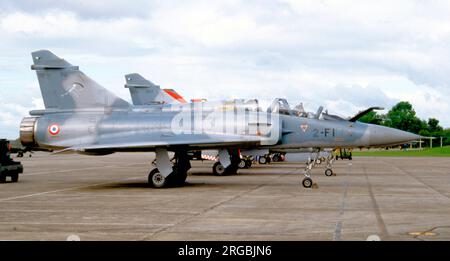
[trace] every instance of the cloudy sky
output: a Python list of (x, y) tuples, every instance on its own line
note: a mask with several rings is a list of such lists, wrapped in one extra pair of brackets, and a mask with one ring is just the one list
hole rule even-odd
[(421, 118), (437, 117), (445, 127), (450, 127), (450, 85), (450, 1), (429, 0), (363, 1), (290, 0), (268, 1), (261, 0), (193, 1), (61, 0), (24, 1), (16, 0), (0, 0), (0, 137), (17, 138), (20, 119), (31, 109), (44, 108), (35, 72), (30, 70), (31, 52), (40, 49), (48, 49), (76, 65), (88, 75), (126, 100), (130, 100), (128, 90), (124, 88), (124, 74), (137, 72), (164, 88), (175, 88), (187, 98), (207, 98), (211, 100), (230, 98), (254, 98), (271, 99), (277, 97), (288, 98), (292, 105), (302, 101), (311, 112), (322, 104), (330, 111), (349, 116), (366, 107), (375, 105), (389, 107), (402, 100), (410, 101)]

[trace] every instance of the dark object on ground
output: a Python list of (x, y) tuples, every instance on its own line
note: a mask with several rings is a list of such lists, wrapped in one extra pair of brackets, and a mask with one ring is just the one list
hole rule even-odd
[(23, 173), (23, 166), (20, 162), (16, 162), (11, 159), (10, 154), (10, 149), (11, 147), (9, 141), (5, 139), (0, 139), (0, 183), (5, 183), (7, 177), (11, 177), (11, 182), (17, 182), (19, 177), (19, 173)]

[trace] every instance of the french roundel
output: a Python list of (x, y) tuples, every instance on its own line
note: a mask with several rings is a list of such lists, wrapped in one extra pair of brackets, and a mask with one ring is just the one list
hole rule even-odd
[(51, 124), (48, 128), (49, 133), (52, 135), (57, 135), (60, 131), (60, 126), (57, 124)]

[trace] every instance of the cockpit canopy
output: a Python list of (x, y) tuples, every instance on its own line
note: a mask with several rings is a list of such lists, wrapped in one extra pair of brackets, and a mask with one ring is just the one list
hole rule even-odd
[[(307, 112), (304, 108), (302, 103), (298, 104), (292, 110), (287, 100), (283, 98), (275, 98), (267, 109), (267, 113), (269, 113), (299, 117), (332, 121), (347, 121), (354, 122), (372, 110), (381, 110), (384, 108), (378, 107), (371, 107), (358, 113), (352, 117), (346, 118), (336, 115), (328, 113), (328, 110), (324, 110), (323, 106), (320, 106), (316, 112)], [(261, 112), (263, 111), (258, 100), (254, 99), (244, 100), (246, 99), (235, 99), (231, 100), (215, 102), (204, 101), (192, 103), (164, 105), (162, 105), (162, 109), (174, 111), (183, 110), (183, 108), (188, 108), (192, 110), (200, 110), (209, 111), (220, 110), (224, 111), (237, 110), (242, 110), (250, 112)]]
[(322, 114), (323, 108), (322, 106), (319, 107), (317, 112), (316, 113), (310, 112), (306, 112), (304, 108), (302, 103), (301, 103), (293, 108), (295, 109), (291, 109), (289, 104), (286, 99), (282, 98), (276, 98), (267, 110), (268, 113), (278, 113), (283, 115), (298, 116), (296, 117), (312, 118), (319, 119)]

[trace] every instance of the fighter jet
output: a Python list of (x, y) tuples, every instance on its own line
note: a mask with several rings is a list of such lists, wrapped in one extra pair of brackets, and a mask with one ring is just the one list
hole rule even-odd
[[(158, 188), (184, 184), (190, 167), (188, 152), (194, 150), (218, 149), (221, 164), (229, 172), (236, 172), (239, 161), (238, 149), (268, 149), (348, 147), (366, 147), (395, 144), (399, 144), (418, 139), (418, 135), (390, 128), (357, 122), (343, 121), (327, 121), (294, 116), (276, 106), (266, 111), (260, 110), (256, 100), (245, 101), (241, 100), (217, 103), (156, 104), (142, 107), (132, 105), (101, 86), (83, 73), (75, 66), (46, 50), (41, 50), (32, 53), (33, 64), (31, 68), (36, 71), (45, 106), (44, 110), (29, 111), (31, 116), (23, 119), (20, 126), (20, 138), (24, 146), (51, 149), (59, 153), (78, 153), (97, 156), (120, 152), (153, 151), (156, 155), (156, 168), (150, 171), (147, 179), (151, 185)], [(311, 187), (313, 183), (308, 173), (302, 181), (303, 187)], [(169, 159), (169, 152), (174, 152), (175, 158), (173, 164)]]
[[(311, 169), (325, 161), (326, 165), (324, 173), (327, 176), (335, 175), (333, 168), (334, 156), (334, 150), (346, 150), (341, 148), (332, 148), (322, 149), (301, 147), (297, 149), (292, 148), (286, 149), (281, 148), (273, 149), (263, 149), (239, 150), (241, 159), (238, 165), (239, 169), (246, 168), (250, 168), (252, 164), (252, 159), (256, 159), (261, 164), (269, 164), (272, 160), (276, 162), (282, 157), (289, 162), (302, 162), (306, 163), (305, 172), (311, 172)], [(125, 76), (126, 83), (124, 87), (129, 88), (132, 99), (133, 105), (149, 105), (159, 103), (173, 104), (186, 102), (182, 96), (172, 89), (162, 89), (137, 73), (132, 73)], [(291, 109), (287, 100), (277, 97), (269, 108), (269, 111), (279, 108), (280, 113), (306, 118), (312, 118), (316, 119), (354, 122), (373, 110), (382, 110), (385, 108), (379, 107), (371, 107), (365, 110), (359, 112), (355, 115), (346, 119), (336, 115), (329, 114), (328, 111), (323, 112), (324, 108), (321, 105), (315, 113), (306, 111), (301, 103), (293, 109)], [(224, 168), (218, 160), (218, 150), (209, 150), (205, 151), (192, 151), (190, 160), (210, 160), (216, 162), (213, 167), (213, 173), (220, 176), (227, 174)], [(192, 100), (190, 101), (202, 102), (202, 100)], [(156, 167), (156, 160), (152, 164)]]
[(164, 104), (187, 103), (185, 99), (174, 90), (172, 89), (162, 89), (157, 85), (146, 79), (139, 74), (135, 73), (125, 75), (126, 82), (125, 87), (129, 89), (132, 100), (133, 105), (141, 106), (149, 105), (153, 105), (156, 103)]

